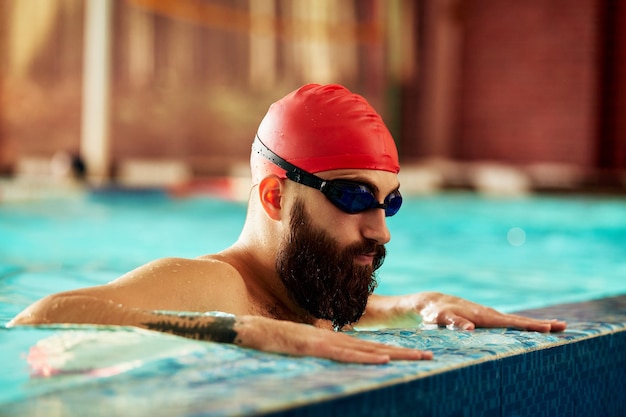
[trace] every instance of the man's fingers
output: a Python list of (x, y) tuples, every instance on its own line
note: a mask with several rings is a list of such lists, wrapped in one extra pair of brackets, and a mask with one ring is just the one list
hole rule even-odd
[(510, 314), (508, 315), (503, 315), (503, 326), (516, 328), (524, 330), (543, 332), (559, 332), (565, 330), (566, 326), (567, 326), (565, 322), (557, 320), (540, 320), (517, 315)]
[(433, 353), (429, 351), (423, 351), (415, 349), (395, 347), (391, 347), (384, 352), (389, 355), (391, 360), (429, 360), (433, 359)]
[(556, 320), (547, 321), (545, 320), (539, 320), (529, 319), (533, 320), (527, 324), (526, 329), (539, 332), (559, 332), (564, 330), (567, 326), (565, 322)]
[(329, 357), (334, 360), (345, 362), (349, 362), (379, 364), (386, 363), (392, 360), (429, 360), (433, 358), (433, 352), (382, 344), (374, 342), (370, 342), (354, 338), (348, 336), (352, 339), (344, 346), (332, 345), (328, 346), (330, 350)]
[(339, 362), (368, 364), (385, 364), (391, 360), (390, 356), (382, 354), (370, 352), (355, 351), (350, 349), (337, 349), (329, 355), (328, 358)]
[(440, 317), (438, 325), (445, 325), (445, 327), (451, 330), (475, 330), (475, 323), (472, 321), (462, 316), (455, 314), (452, 312), (447, 312)]
[(408, 360), (412, 361), (419, 360), (430, 360), (434, 357), (431, 351), (408, 350), (405, 352), (392, 352), (388, 353), (374, 352), (367, 352), (355, 350), (342, 350), (328, 356), (329, 358), (338, 361), (343, 362), (369, 364), (383, 364), (388, 362), (391, 360)]
[(446, 328), (453, 330), (475, 330), (475, 324), (471, 321), (462, 317), (458, 316), (450, 315), (446, 320), (447, 323)]
[(504, 314), (500, 317), (482, 325), (486, 327), (505, 327), (514, 328), (522, 330), (541, 332), (559, 332), (564, 330), (567, 326), (565, 322), (557, 320), (540, 320), (512, 314)]
[(551, 325), (551, 327), (550, 331), (553, 332), (560, 332), (564, 331), (567, 327), (567, 323), (564, 321), (563, 321), (555, 319), (549, 321)]
[(474, 321), (459, 315), (450, 312), (444, 316), (441, 325), (445, 324), (448, 329), (455, 330), (474, 330), (476, 326), (485, 327), (506, 327), (524, 330), (542, 332), (559, 332), (564, 330), (567, 326), (565, 322), (557, 320), (541, 320), (513, 314), (503, 314), (499, 313), (495, 316), (474, 317)]

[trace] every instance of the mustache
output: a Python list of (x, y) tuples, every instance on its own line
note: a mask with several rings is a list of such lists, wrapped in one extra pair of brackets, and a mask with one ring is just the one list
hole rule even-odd
[(351, 257), (365, 254), (369, 255), (374, 253), (374, 260), (372, 266), (374, 271), (378, 270), (382, 265), (386, 256), (386, 247), (375, 242), (371, 240), (366, 240), (366, 241), (353, 244), (350, 246), (346, 247), (344, 251)]

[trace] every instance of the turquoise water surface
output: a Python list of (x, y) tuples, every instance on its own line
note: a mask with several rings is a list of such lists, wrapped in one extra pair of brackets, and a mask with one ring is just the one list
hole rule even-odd
[[(378, 294), (396, 294), (432, 290), (454, 294), (507, 311), (626, 293), (626, 200), (618, 198), (560, 197), (539, 196), (510, 199), (490, 199), (470, 193), (452, 193), (408, 198), (399, 213), (387, 221), (392, 235), (385, 264), (380, 271)], [(204, 197), (173, 200), (161, 192), (136, 194), (120, 193), (91, 194), (65, 199), (0, 204), (0, 324), (5, 323), (28, 304), (49, 293), (107, 282), (148, 261), (164, 256), (193, 257), (217, 251), (227, 246), (237, 238), (245, 217), (245, 204)]]
[[(414, 328), (356, 332), (355, 337), (435, 351), (435, 360), (415, 363), (400, 361), (382, 366), (345, 365), (314, 358), (294, 358), (130, 328), (94, 326), (55, 326), (0, 328), (0, 345), (3, 351), (0, 361), (0, 414), (8, 416), (132, 415), (143, 416), (255, 415), (352, 393), (483, 360), (485, 354), (499, 355), (552, 344), (575, 337), (585, 329), (586, 323), (571, 323), (571, 334), (543, 334), (496, 329), (469, 332)], [(378, 293), (395, 294), (432, 290), (455, 294), (506, 311), (626, 294), (626, 200), (614, 198), (558, 197), (532, 197), (513, 199), (487, 199), (471, 193), (452, 193), (408, 198), (399, 214), (387, 220), (392, 234), (386, 261), (380, 272)], [(220, 250), (236, 240), (245, 217), (244, 204), (209, 198), (172, 199), (160, 192), (138, 194), (112, 193), (87, 194), (71, 198), (0, 204), (0, 325), (34, 301), (53, 292), (105, 283), (152, 259), (168, 256), (193, 257)]]

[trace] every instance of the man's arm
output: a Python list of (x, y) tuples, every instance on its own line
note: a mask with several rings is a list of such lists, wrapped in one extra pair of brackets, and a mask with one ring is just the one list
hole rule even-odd
[(480, 305), (461, 298), (434, 292), (425, 292), (404, 296), (385, 296), (373, 295), (369, 298), (365, 313), (362, 318), (355, 326), (362, 327), (388, 326), (397, 323), (407, 323), (412, 321), (419, 325), (420, 318), (423, 323), (465, 330), (472, 330), (477, 327), (509, 327), (524, 330), (543, 332), (556, 332), (563, 331), (566, 327), (566, 322), (555, 320), (539, 320), (518, 315), (501, 313), (491, 308)]
[(234, 344), (243, 347), (269, 352), (301, 356), (315, 356), (343, 362), (349, 362), (369, 364), (379, 364), (394, 360), (410, 360), (431, 359), (433, 353), (365, 341), (343, 334), (302, 324), (249, 315), (228, 317), (194, 314), (151, 311), (128, 307), (92, 296), (73, 292), (51, 295), (37, 302), (13, 319), (7, 326), (61, 323), (86, 324), (121, 325), (133, 326), (165, 332), (194, 339)]

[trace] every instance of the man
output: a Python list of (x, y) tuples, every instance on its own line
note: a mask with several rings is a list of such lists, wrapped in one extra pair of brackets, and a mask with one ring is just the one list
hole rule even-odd
[[(399, 210), (402, 202), (397, 175), (399, 166), (395, 144), (382, 119), (363, 98), (338, 85), (306, 85), (273, 104), (259, 126), (251, 154), (252, 187), (246, 221), (238, 241), (222, 252), (193, 259), (160, 259), (138, 268), (108, 284), (51, 295), (31, 305), (8, 324), (83, 323), (136, 326), (198, 339), (229, 343), (270, 352), (324, 357), (339, 361), (366, 363), (384, 363), (390, 360), (432, 359), (432, 353), (364, 341), (336, 331), (351, 325), (383, 325), (401, 317), (420, 314), (424, 322), (469, 330), (476, 326), (509, 327), (545, 332), (563, 330), (566, 324), (557, 320), (547, 321), (506, 314), (454, 297), (433, 293), (393, 297), (371, 295), (376, 285), (375, 271), (383, 262), (386, 243), (391, 239), (385, 220)], [(229, 314), (207, 314), (203, 312), (221, 312)]]

